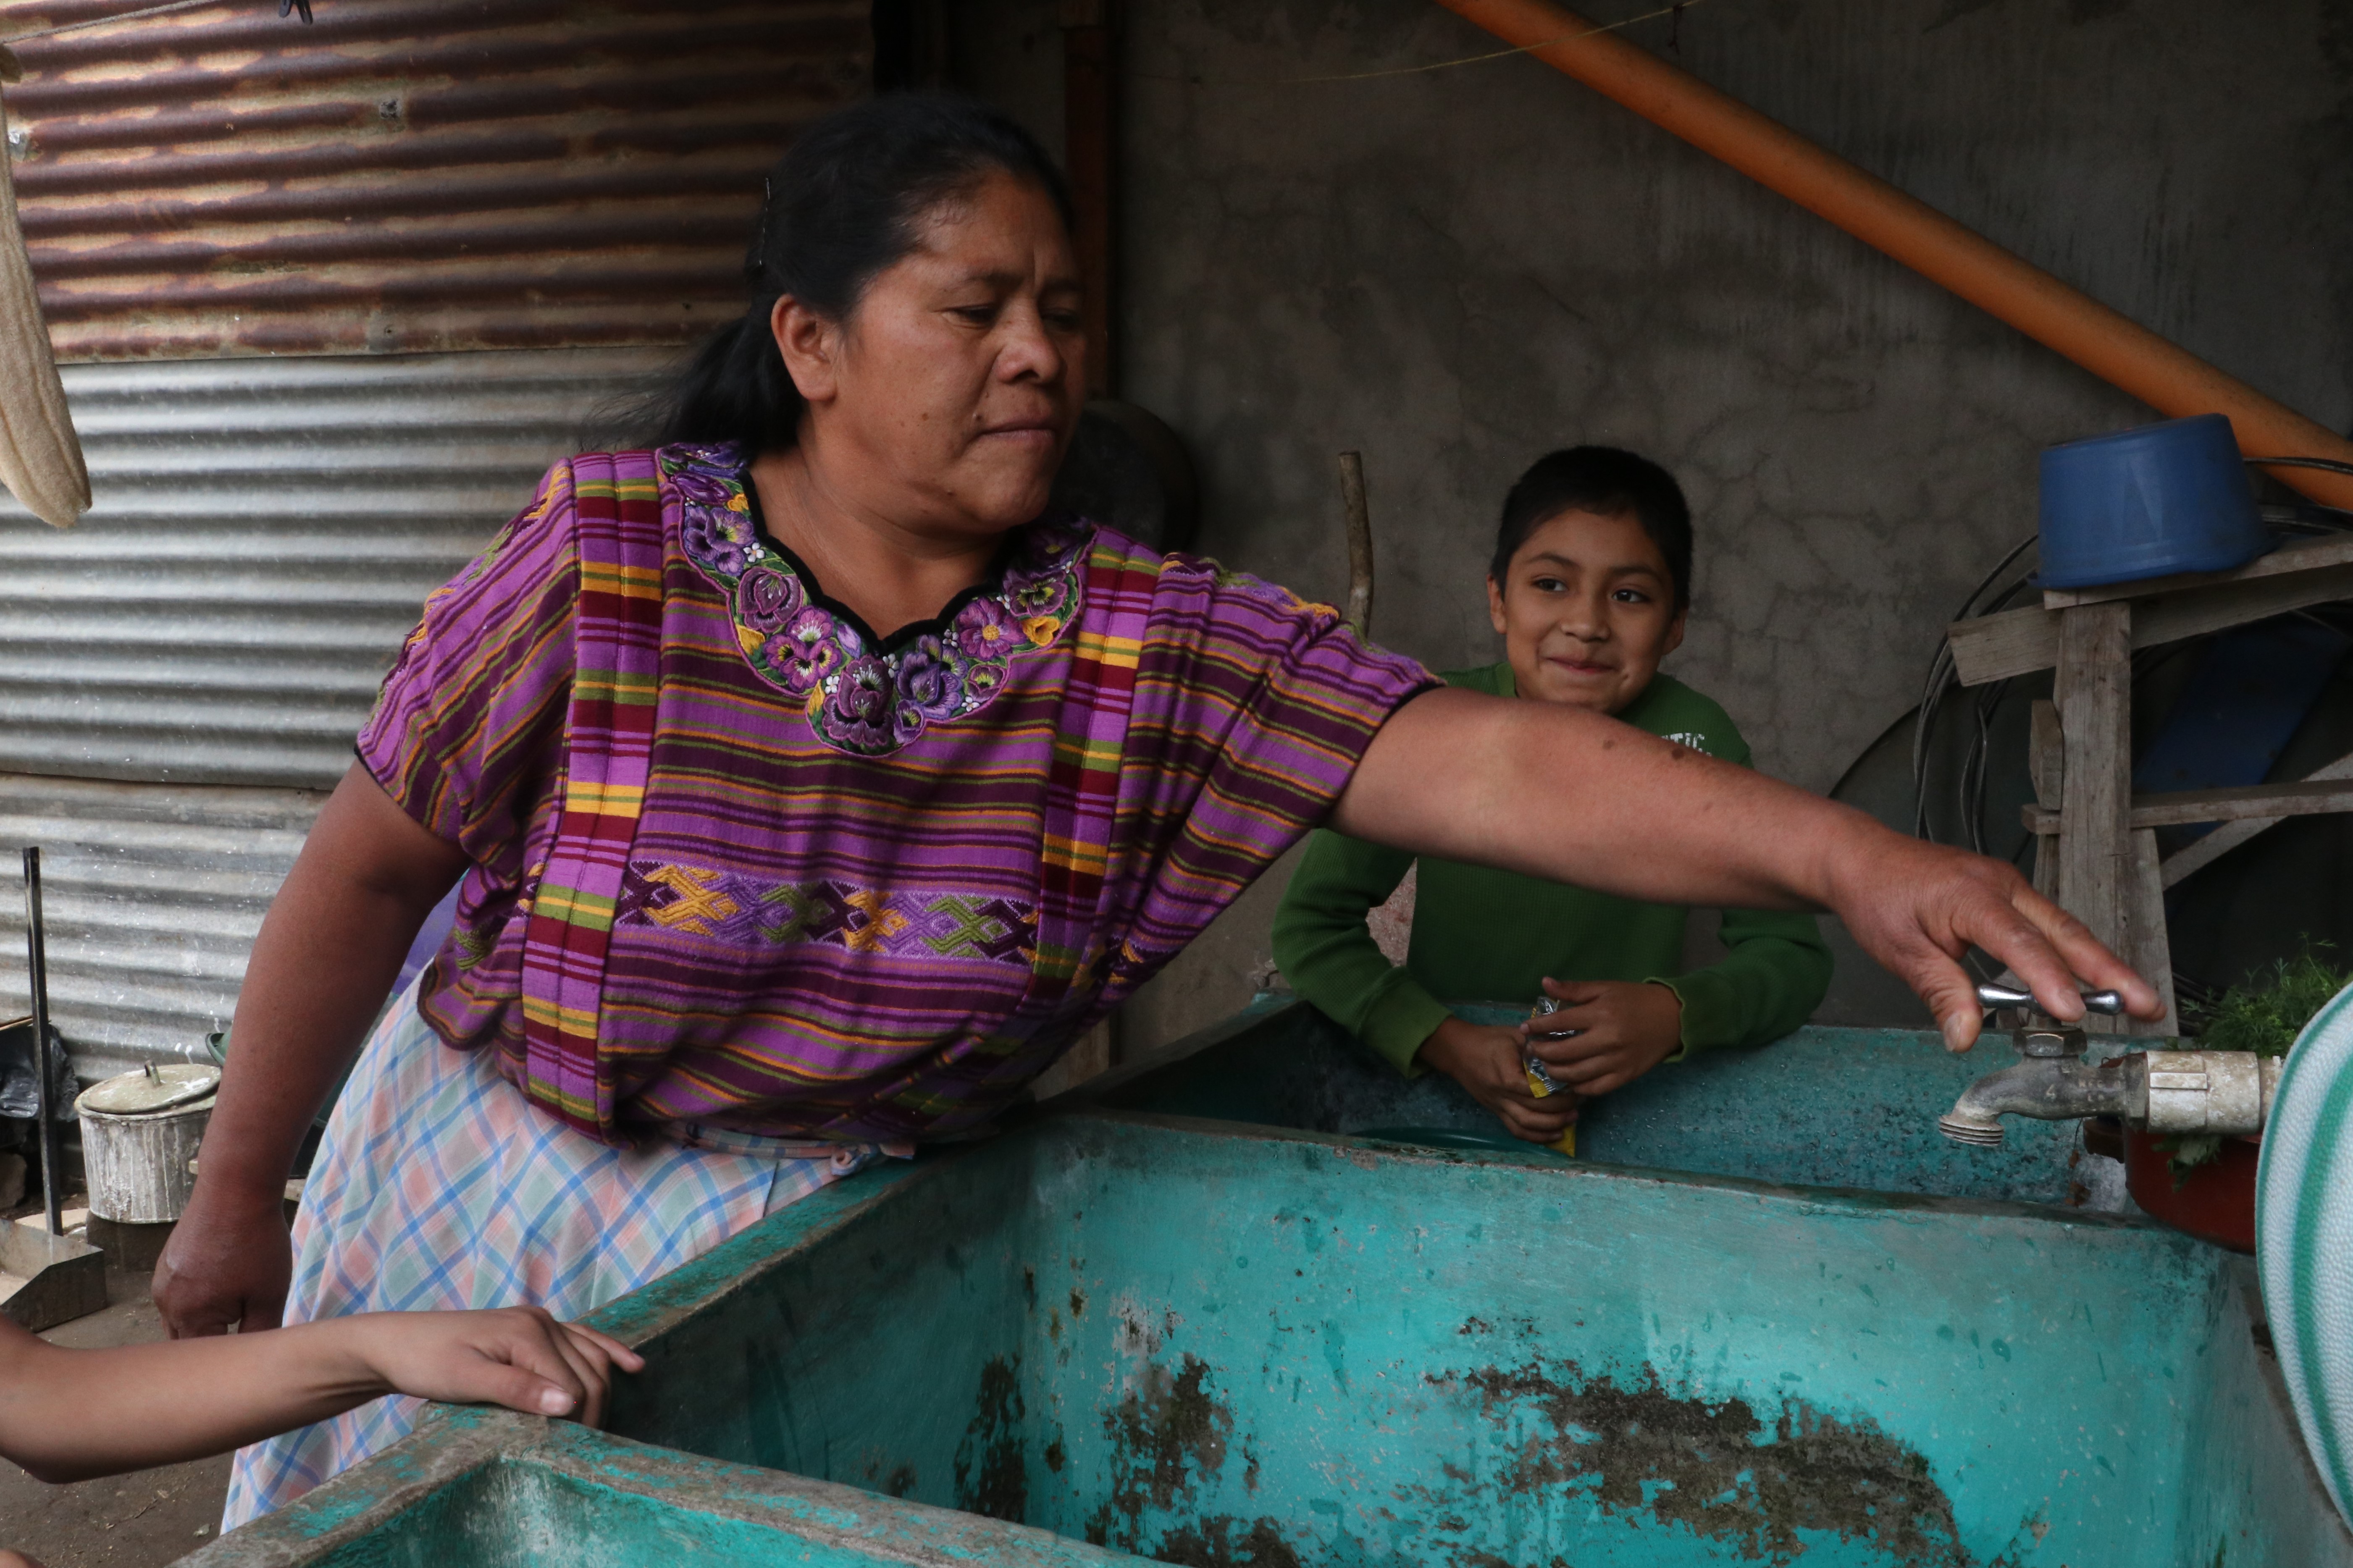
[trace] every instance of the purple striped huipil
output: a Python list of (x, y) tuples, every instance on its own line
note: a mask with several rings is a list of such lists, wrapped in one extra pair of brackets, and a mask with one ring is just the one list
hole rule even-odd
[[(998, 578), (953, 602), (941, 619), (877, 640), (759, 529), (739, 462), (727, 447), (558, 464), (533, 506), (428, 605), (358, 744), (362, 763), (405, 811), (471, 858), (453, 931), (422, 981), (420, 1012), (449, 1046), (499, 1051), (505, 1075), (533, 1091), (521, 1004), (531, 910), (564, 804), (565, 737), (583, 583), (581, 509), (620, 507), (659, 535), (659, 656), (644, 794), (611, 911), (593, 1045), (612, 1101), (598, 1134), (615, 1142), (681, 1122), (776, 1137), (854, 1142), (947, 1136), (981, 1128), (1069, 1043), (1162, 966), (1327, 811), (1386, 716), (1435, 682), (1418, 664), (1359, 643), (1332, 610), (1198, 558), (1161, 555), (1092, 524), (1042, 520), (1009, 538)], [(1080, 794), (1098, 808), (1073, 818), (1055, 803)]]

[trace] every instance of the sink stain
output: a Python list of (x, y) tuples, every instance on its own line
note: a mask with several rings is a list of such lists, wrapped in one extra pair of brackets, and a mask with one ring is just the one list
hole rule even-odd
[(953, 1462), (958, 1509), (1010, 1522), (1024, 1522), (1028, 1503), (1028, 1481), (1020, 1429), (1026, 1412), (1018, 1384), (1019, 1355), (992, 1357), (982, 1369), (975, 1413)]
[[(1157, 1363), (1144, 1363), (1138, 1385), (1126, 1391), (1102, 1419), (1112, 1446), (1110, 1495), (1087, 1521), (1086, 1538), (1093, 1543), (1138, 1552), (1141, 1520), (1146, 1507), (1166, 1510), (1182, 1496), (1189, 1498), (1198, 1484), (1221, 1476), (1234, 1426), (1231, 1412), (1210, 1391), (1211, 1368), (1198, 1357), (1185, 1353), (1175, 1374)], [(1223, 1550), (1235, 1522), (1228, 1520), (1217, 1534), (1205, 1533), (1216, 1521), (1204, 1519), (1195, 1528), (1200, 1551)], [(1255, 1525), (1240, 1544), (1248, 1550), (1258, 1531)], [(1258, 1558), (1216, 1559), (1256, 1563)]]
[(1883, 1432), (1866, 1416), (1840, 1417), (1787, 1395), (1772, 1409), (1736, 1396), (1715, 1400), (1671, 1394), (1648, 1364), (1628, 1382), (1584, 1373), (1575, 1363), (1532, 1363), (1428, 1375), (1428, 1383), (1474, 1390), (1496, 1430), (1513, 1430), (1515, 1406), (1538, 1413), (1551, 1431), (1519, 1444), (1494, 1481), (1514, 1492), (1576, 1486), (1610, 1512), (1652, 1518), (1738, 1547), (1744, 1556), (1786, 1568), (1806, 1551), (1799, 1531), (1831, 1532), (1881, 1551), (1902, 1568), (1976, 1568), (1960, 1542), (1952, 1505), (1921, 1453)]

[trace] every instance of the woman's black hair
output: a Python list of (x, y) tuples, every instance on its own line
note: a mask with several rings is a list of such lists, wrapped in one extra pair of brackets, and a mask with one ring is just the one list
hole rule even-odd
[(788, 295), (833, 321), (847, 319), (873, 279), (913, 250), (925, 215), (1000, 171), (1043, 188), (1069, 224), (1071, 208), (1063, 178), (1036, 140), (1008, 116), (969, 100), (935, 93), (892, 93), (835, 111), (803, 130), (765, 180), (766, 195), (744, 265), (752, 299), (744, 317), (706, 342), (651, 413), (658, 443), (733, 441), (749, 456), (794, 443), (804, 405), (773, 337), (769, 320), (777, 299)]
[(1676, 612), (1689, 608), (1694, 533), (1688, 504), (1676, 480), (1663, 468), (1634, 453), (1609, 447), (1582, 446), (1547, 453), (1525, 470), (1506, 496), (1489, 574), (1500, 588), (1506, 583), (1512, 560), (1539, 525), (1567, 510), (1582, 510), (1603, 516), (1632, 514), (1662, 556), (1669, 570)]

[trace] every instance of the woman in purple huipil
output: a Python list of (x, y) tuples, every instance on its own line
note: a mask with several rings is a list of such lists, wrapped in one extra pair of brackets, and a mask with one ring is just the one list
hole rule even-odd
[[(1843, 808), (1586, 712), (1453, 691), (1282, 589), (1044, 510), (1083, 395), (1081, 301), (1060, 180), (1031, 139), (996, 113), (953, 100), (902, 96), (851, 108), (807, 130), (777, 168), (749, 256), (754, 307), (696, 358), (654, 449), (570, 458), (482, 556), (432, 597), (255, 948), (196, 1194), (157, 1271), (157, 1300), (182, 1336), (374, 1310), (535, 1303), (575, 1318), (871, 1161), (984, 1131), (1063, 1048), (1150, 976), (1311, 826), (1666, 903), (1835, 909), (1864, 947), (1915, 984), (1963, 1047), (1978, 1017), (1957, 954), (1974, 942), (2027, 977), (2054, 1013), (2075, 1009), (2074, 974), (2155, 1008), (2149, 989), (2004, 865), (1905, 839)], [(227, 1521), (269, 1510), (407, 1430), (415, 1403), (387, 1400), (240, 1455)], [(317, 1159), (290, 1246), (278, 1198), (301, 1131), (369, 1029), (424, 914), (462, 877), (453, 931), (365, 1041)]]

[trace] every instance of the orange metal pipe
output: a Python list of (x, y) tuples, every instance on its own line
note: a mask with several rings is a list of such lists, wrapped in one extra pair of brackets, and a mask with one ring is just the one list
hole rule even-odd
[[(1547, 0), (1438, 0), (1441, 5), (1814, 213), (2172, 418), (2217, 411), (2230, 417), (2242, 452), (2248, 457), (2312, 457), (2353, 462), (2353, 442), (2266, 396), (1900, 190), (1705, 83)], [(2353, 476), (2275, 468), (2266, 471), (2323, 504), (2353, 509)]]

